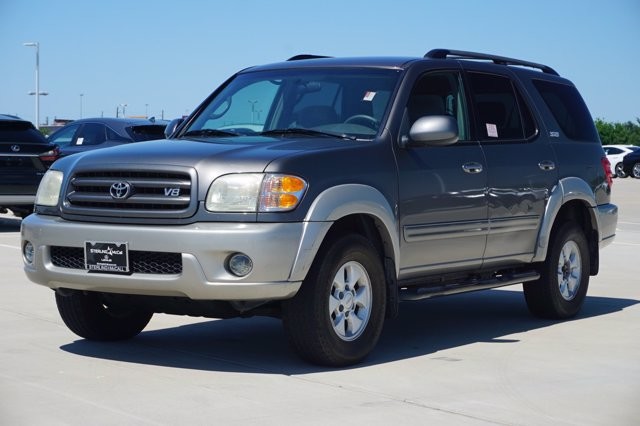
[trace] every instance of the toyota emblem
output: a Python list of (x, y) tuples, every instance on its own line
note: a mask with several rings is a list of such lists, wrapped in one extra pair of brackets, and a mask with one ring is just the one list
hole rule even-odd
[(19, 152), (21, 148), (20, 147), (19, 145), (12, 145), (10, 149), (14, 152)]
[(121, 199), (119, 200), (126, 199), (130, 195), (131, 191), (131, 185), (127, 182), (117, 182), (112, 184), (110, 188), (110, 195), (115, 199)]

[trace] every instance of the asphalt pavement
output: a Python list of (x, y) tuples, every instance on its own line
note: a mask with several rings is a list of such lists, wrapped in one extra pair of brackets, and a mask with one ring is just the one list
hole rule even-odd
[(0, 425), (393, 425), (587, 425), (628, 426), (640, 424), (640, 282), (637, 277), (640, 247), (640, 179), (615, 179), (613, 199), (620, 209), (616, 241), (601, 252), (601, 272), (591, 279), (588, 297), (580, 314), (573, 320), (558, 322), (537, 319), (529, 316), (520, 286), (402, 304), (399, 318), (387, 322), (378, 346), (364, 364), (345, 369), (318, 368), (300, 361), (289, 349), (279, 320), (265, 318), (222, 320), (156, 315), (139, 337), (126, 342), (98, 343), (82, 340), (69, 331), (58, 316), (53, 291), (29, 282), (22, 270), (19, 232), (20, 220), (6, 214), (0, 216)]

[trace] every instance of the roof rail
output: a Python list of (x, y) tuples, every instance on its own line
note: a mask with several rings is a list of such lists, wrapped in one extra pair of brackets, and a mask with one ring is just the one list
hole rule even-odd
[(554, 69), (548, 66), (541, 64), (511, 58), (487, 54), (473, 52), (444, 49), (433, 49), (423, 56), (426, 58), (437, 59), (444, 59), (448, 58), (455, 59), (474, 59), (491, 61), (496, 64), (507, 65), (516, 65), (529, 67), (538, 69), (545, 73), (556, 75), (559, 75)]
[(330, 56), (324, 56), (308, 54), (298, 54), (286, 60), (289, 61), (293, 61), (311, 59), (330, 58)]

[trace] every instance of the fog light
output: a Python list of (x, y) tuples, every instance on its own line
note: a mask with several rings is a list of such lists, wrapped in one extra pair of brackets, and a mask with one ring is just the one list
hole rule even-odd
[(235, 253), (228, 257), (227, 263), (227, 267), (230, 272), (235, 275), (239, 277), (243, 277), (247, 275), (251, 272), (253, 267), (253, 263), (249, 256), (245, 254), (241, 253)]
[(24, 244), (23, 249), (23, 256), (26, 263), (30, 265), (33, 265), (34, 255), (34, 247), (32, 243), (28, 241)]

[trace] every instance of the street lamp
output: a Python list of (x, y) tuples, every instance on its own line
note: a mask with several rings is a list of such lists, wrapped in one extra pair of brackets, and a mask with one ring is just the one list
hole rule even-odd
[(36, 103), (36, 108), (35, 125), (39, 130), (39, 122), (40, 124), (39, 115), (39, 98), (41, 95), (45, 95), (49, 94), (45, 92), (40, 92), (39, 85), (39, 42), (28, 42), (23, 44), (24, 46), (31, 47), (36, 47), (36, 65), (35, 70), (36, 88), (35, 92), (29, 92), (29, 94), (35, 95)]
[(258, 100), (248, 100), (248, 101), (251, 105), (251, 123), (254, 123), (255, 121), (255, 106), (258, 102)]
[(84, 94), (82, 93), (78, 96), (80, 96), (80, 119), (82, 119), (83, 115), (83, 98)]

